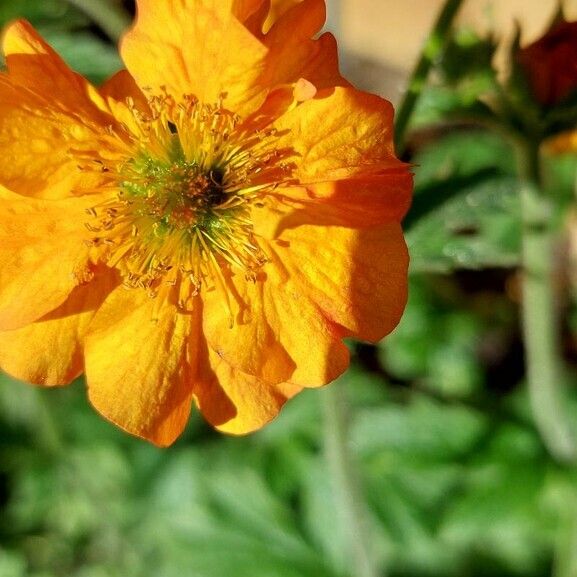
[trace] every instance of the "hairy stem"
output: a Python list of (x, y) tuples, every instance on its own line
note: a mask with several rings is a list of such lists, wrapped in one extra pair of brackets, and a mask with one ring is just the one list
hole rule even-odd
[(518, 167), (522, 182), (521, 197), (523, 237), (522, 250), (523, 275), (522, 280), (522, 320), (529, 394), (536, 425), (550, 453), (558, 460), (564, 462), (573, 462), (577, 456), (575, 442), (566, 410), (563, 393), (565, 377), (561, 353), (558, 312), (555, 302), (553, 241), (551, 207), (550, 202), (543, 194), (538, 144), (526, 137), (517, 142)]
[(333, 384), (322, 391), (325, 429), (325, 450), (342, 528), (349, 548), (347, 552), (351, 560), (351, 569), (353, 577), (384, 577), (383, 572), (378, 572), (370, 548), (371, 539), (368, 531), (366, 509), (356, 472), (357, 467), (350, 452), (348, 441), (349, 419), (345, 390), (342, 382)]
[(395, 124), (395, 142), (398, 156), (401, 157), (405, 148), (406, 135), (410, 120), (427, 80), (430, 71), (435, 61), (441, 53), (447, 39), (449, 31), (464, 0), (446, 0), (444, 5), (425, 43), (419, 59), (411, 75), (406, 93), (398, 109)]
[(57, 456), (61, 454), (63, 450), (62, 440), (59, 426), (54, 416), (51, 402), (48, 398), (48, 391), (35, 387), (32, 390), (34, 395), (35, 407), (34, 430), (38, 446), (42, 448), (46, 453), (53, 456)]
[(560, 530), (556, 544), (554, 564), (552, 573), (553, 577), (575, 577), (577, 574), (577, 495), (574, 487), (572, 483), (571, 485), (563, 488), (563, 499), (562, 508), (560, 512)]

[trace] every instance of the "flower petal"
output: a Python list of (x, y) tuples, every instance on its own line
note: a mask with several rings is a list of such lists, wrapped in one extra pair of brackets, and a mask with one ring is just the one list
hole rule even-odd
[(127, 70), (121, 70), (112, 76), (100, 87), (99, 91), (102, 96), (107, 99), (113, 99), (119, 102), (125, 103), (127, 99), (131, 99), (141, 106), (146, 104), (146, 98), (136, 83), (134, 79)]
[(281, 11), (278, 18), (263, 38), (263, 42), (269, 50), (262, 82), (269, 86), (294, 82), (303, 77), (320, 89), (340, 85), (349, 85), (339, 73), (337, 46), (333, 36), (329, 33), (324, 34), (319, 38), (315, 38), (324, 25), (326, 17), (326, 9), (324, 0), (303, 0)]
[(95, 141), (94, 130), (80, 124), (76, 125), (70, 115), (49, 110), (46, 105), (37, 101), (35, 96), (4, 82), (0, 75), (0, 148), (3, 154), (3, 161), (0, 165), (0, 184), (23, 195), (41, 198), (65, 198), (75, 191), (93, 191), (101, 179), (95, 173), (87, 174), (79, 169), (78, 164), (69, 153), (70, 148), (80, 142)]
[(301, 387), (285, 383), (272, 385), (234, 369), (214, 352), (209, 350), (209, 359), (211, 370), (207, 371), (195, 386), (195, 400), (204, 417), (220, 431), (237, 435), (246, 434), (259, 429), (276, 417), (286, 401), (300, 391)]
[(216, 2), (208, 0), (169, 0), (161, 2), (154, 0), (137, 0), (138, 11), (135, 25), (125, 36), (121, 44), (121, 53), (128, 69), (142, 89), (148, 88), (155, 93), (161, 93), (164, 89), (178, 99), (187, 94), (193, 94), (203, 102), (216, 103), (223, 92), (227, 94), (226, 107), (239, 112), (259, 107), (252, 100), (262, 101), (263, 96), (257, 81), (263, 68), (267, 50), (234, 15), (228, 2)]
[[(261, 31), (268, 3), (257, 0), (230, 1), (196, 0), (157, 2), (150, 0), (138, 0), (138, 17), (132, 30), (125, 36), (121, 48), (123, 59), (140, 86), (158, 93), (164, 90), (178, 98), (185, 94), (195, 94), (202, 102), (215, 103), (221, 94), (227, 93), (226, 106), (242, 115), (255, 111), (265, 98), (267, 92), (280, 84), (294, 83), (302, 76), (319, 88), (348, 84), (339, 74), (336, 44), (330, 33), (314, 39), (325, 21), (325, 8), (323, 0), (305, 0), (285, 11), (265, 35)], [(151, 58), (158, 64), (153, 67), (149, 65)]]
[(126, 131), (130, 134), (136, 135), (140, 133), (141, 129), (133, 111), (138, 110), (139, 114), (145, 117), (150, 116), (151, 112), (148, 100), (144, 93), (139, 88), (134, 79), (127, 70), (121, 70), (108, 79), (99, 89), (101, 96), (106, 100), (107, 106), (111, 114), (122, 127), (122, 132)]
[(395, 156), (392, 138), (393, 109), (389, 102), (379, 97), (350, 88), (337, 87), (333, 90), (319, 91), (314, 99), (308, 100), (290, 109), (274, 123), (279, 133), (277, 144), (278, 149), (292, 149), (295, 154), (295, 169), (293, 176), (304, 184), (343, 179), (362, 174), (373, 174), (383, 171), (407, 169)]
[(305, 387), (320, 386), (338, 377), (348, 366), (349, 354), (341, 339), (345, 334), (342, 328), (326, 317), (310, 298), (306, 291), (306, 287), (300, 286), (284, 267), (282, 261), (274, 261), (267, 265), (254, 282), (239, 274), (228, 279), (233, 319), (233, 325), (221, 290), (206, 290), (204, 295), (205, 307), (203, 325), (208, 344), (221, 358), (234, 368), (270, 383), (288, 382)]
[(2, 39), (9, 73), (0, 73), (0, 147), (3, 152), (3, 161), (0, 165), (0, 184), (24, 195), (45, 198), (63, 198), (75, 191), (85, 190), (92, 191), (101, 180), (95, 173), (88, 175), (79, 169), (78, 164), (71, 156), (70, 150), (81, 146), (99, 149), (98, 136), (115, 123), (107, 108), (105, 101), (87, 81), (69, 69), (53, 50), (42, 40), (26, 21), (18, 21), (6, 28)]
[[(257, 35), (262, 32), (262, 28), (270, 9), (270, 0), (233, 0), (230, 8), (237, 19), (245, 25), (253, 34)], [(227, 2), (220, 0), (213, 0), (213, 4), (216, 4), (222, 8), (226, 7)]]
[(196, 338), (199, 313), (189, 316), (178, 314), (174, 307), (157, 299), (151, 299), (144, 291), (120, 287), (111, 293), (89, 326), (85, 349), (85, 364), (89, 398), (94, 407), (106, 418), (131, 434), (147, 439), (160, 446), (170, 445), (182, 432), (188, 419), (192, 400), (192, 371), (197, 361), (188, 357), (187, 340)]
[(51, 386), (68, 384), (82, 373), (84, 365), (83, 361), (82, 342), (87, 328), (96, 311), (109, 293), (118, 283), (116, 277), (109, 272), (102, 271), (93, 281), (86, 285), (74, 288), (68, 299), (59, 307), (34, 323), (13, 331), (0, 332), (0, 368), (14, 377), (35, 384)]
[(23, 197), (0, 188), (0, 330), (10, 330), (19, 328), (37, 320), (60, 306), (68, 297), (74, 288), (91, 280), (93, 276), (89, 250), (83, 241), (88, 236), (84, 224), (86, 220), (85, 210), (95, 202), (94, 197), (86, 197), (55, 201), (46, 201)]
[(105, 125), (109, 120), (104, 102), (94, 87), (82, 76), (72, 71), (58, 55), (39, 35), (29, 23), (24, 20), (17, 20), (5, 28), (2, 39), (2, 46), (5, 57), (9, 80), (14, 85), (23, 87), (44, 98), (45, 102), (55, 104), (72, 112), (77, 116), (93, 119), (96, 124)]
[(317, 218), (317, 225), (309, 224), (314, 218), (308, 217), (304, 224), (297, 225), (296, 217), (288, 226), (279, 225), (277, 241), (270, 241), (266, 251), (274, 254), (273, 262), (282, 262), (288, 277), (332, 322), (345, 327), (349, 335), (365, 340), (376, 342), (392, 331), (399, 322), (407, 300), (407, 285), (408, 253), (400, 224), (393, 222), (376, 227), (357, 230), (340, 226), (327, 225)]
[(265, 31), (269, 30), (279, 18), (291, 8), (301, 2), (301, 0), (270, 0), (270, 9), (265, 22), (264, 27)]
[[(305, 187), (294, 187), (280, 188), (275, 191), (275, 199), (269, 198), (270, 205), (279, 207), (282, 202), (293, 208), (294, 212), (283, 220), (283, 227), (290, 227), (291, 220), (296, 225), (304, 224), (333, 225), (357, 228), (373, 227), (393, 221), (399, 222), (406, 213), (410, 205), (412, 186), (412, 175), (404, 168), (383, 171), (379, 174), (363, 175), (351, 178), (310, 184)], [(262, 218), (256, 213), (255, 229), (265, 235), (265, 231), (275, 225), (275, 221)]]

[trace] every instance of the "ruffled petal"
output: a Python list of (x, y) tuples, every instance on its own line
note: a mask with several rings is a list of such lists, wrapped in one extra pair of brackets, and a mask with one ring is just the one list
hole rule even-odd
[(230, 302), (230, 311), (221, 290), (204, 290), (205, 311), (203, 317), (203, 327), (209, 346), (232, 367), (269, 383), (289, 382), (304, 387), (320, 386), (338, 377), (347, 368), (349, 360), (348, 350), (341, 340), (346, 333), (316, 306), (302, 286), (297, 283), (274, 253), (270, 253), (273, 262), (268, 263), (255, 281), (245, 279), (243, 275), (236, 275), (227, 279)]
[(17, 330), (0, 332), (0, 368), (14, 377), (37, 385), (51, 386), (68, 384), (82, 373), (84, 368), (82, 347), (83, 339), (90, 321), (108, 294), (118, 283), (116, 276), (109, 271), (101, 271), (91, 283), (75, 288), (65, 302), (52, 312), (35, 322)]
[(106, 81), (99, 89), (100, 94), (106, 99), (112, 99), (118, 102), (126, 103), (127, 99), (130, 99), (140, 106), (146, 106), (146, 98), (136, 83), (134, 79), (127, 70), (120, 70)]
[(217, 103), (221, 94), (226, 93), (226, 107), (238, 112), (255, 110), (264, 97), (258, 83), (263, 68), (267, 50), (261, 43), (237, 18), (231, 10), (229, 2), (216, 2), (208, 0), (169, 0), (162, 2), (155, 0), (137, 0), (137, 18), (133, 27), (125, 36), (121, 44), (121, 53), (128, 69), (141, 88), (160, 93), (164, 90), (178, 99), (187, 94), (193, 94), (205, 103)]
[(270, 384), (234, 369), (213, 351), (209, 350), (209, 370), (204, 373), (195, 385), (195, 400), (204, 417), (220, 431), (237, 435), (246, 434), (259, 429), (276, 417), (286, 401), (300, 391), (301, 387), (287, 383)]
[(385, 171), (406, 170), (406, 166), (395, 157), (392, 137), (393, 109), (389, 102), (379, 97), (350, 88), (337, 87), (333, 90), (319, 91), (315, 97), (291, 108), (274, 123), (279, 133), (277, 144), (278, 149), (293, 149), (295, 168), (293, 176), (304, 184), (349, 178), (363, 174), (373, 174)]
[(63, 107), (99, 122), (106, 116), (101, 109), (103, 103), (96, 89), (82, 76), (72, 71), (58, 55), (39, 35), (29, 23), (23, 20), (18, 20), (6, 27), (3, 34), (2, 45), (9, 77), (12, 83), (26, 88), (52, 102), (56, 102)]
[(266, 19), (264, 23), (264, 30), (268, 31), (281, 16), (294, 6), (300, 3), (303, 0), (270, 0), (270, 9)]
[[(294, 187), (280, 188), (275, 191), (275, 198), (269, 198), (271, 207), (276, 207), (278, 212), (286, 213), (282, 226), (286, 228), (303, 224), (322, 225), (333, 225), (356, 228), (369, 228), (392, 222), (400, 222), (410, 207), (413, 176), (404, 168), (383, 171), (379, 174), (363, 175), (351, 178), (310, 184), (305, 187)], [(275, 231), (278, 222), (274, 219), (267, 219), (255, 210), (255, 229), (264, 236), (276, 233), (267, 231)]]
[[(392, 331), (399, 322), (407, 300), (407, 278), (409, 258), (401, 227), (398, 222), (383, 223), (379, 226), (357, 229), (335, 224), (320, 210), (311, 205), (308, 210), (297, 211), (277, 221), (276, 231), (269, 227), (267, 253), (274, 255), (273, 262), (281, 263), (292, 283), (298, 287), (301, 294), (306, 295), (332, 322), (345, 327), (348, 334), (361, 339), (376, 342)], [(259, 218), (270, 222), (279, 216), (262, 214)]]
[[(158, 2), (151, 0), (138, 0), (138, 17), (132, 30), (125, 36), (121, 48), (123, 59), (140, 86), (158, 93), (165, 90), (177, 99), (186, 94), (195, 94), (202, 102), (212, 103), (217, 102), (221, 94), (226, 94), (226, 107), (243, 115), (253, 112), (262, 103), (268, 91), (282, 84), (295, 83), (301, 76), (321, 88), (348, 84), (339, 73), (336, 43), (330, 33), (314, 38), (322, 27), (326, 16), (324, 2), (320, 0), (307, 0), (291, 6), (268, 23), (273, 27), (264, 24), (269, 3), (257, 0), (218, 1), (212, 0), (194, 0)], [(152, 59), (156, 66), (149, 66)]]
[(84, 224), (87, 220), (86, 211), (99, 197), (85, 197), (54, 201), (47, 201), (23, 197), (0, 188), (0, 330), (10, 330), (22, 327), (35, 321), (57, 308), (66, 300), (75, 288), (88, 282), (93, 278), (90, 250), (84, 242), (89, 236)]
[(45, 198), (63, 198), (75, 191), (94, 191), (101, 179), (93, 172), (88, 174), (79, 169), (78, 162), (70, 153), (71, 149), (83, 147), (97, 150), (103, 145), (98, 136), (115, 124), (105, 101), (94, 87), (79, 75), (70, 70), (58, 55), (47, 45), (26, 21), (17, 21), (6, 28), (2, 39), (8, 72), (0, 74), (0, 148), (4, 157), (0, 167), (0, 184), (24, 195)]
[(111, 293), (94, 318), (88, 329), (85, 350), (85, 368), (89, 398), (94, 407), (106, 418), (131, 434), (147, 439), (160, 446), (170, 445), (181, 433), (187, 423), (192, 401), (192, 381), (196, 360), (189, 357), (188, 340), (198, 333), (197, 313), (190, 316), (178, 314), (173, 306), (147, 296), (145, 291), (120, 287)]
[[(244, 24), (253, 34), (258, 35), (262, 30), (263, 24), (270, 10), (270, 0), (232, 0), (231, 10), (238, 20)], [(225, 9), (227, 2), (220, 0), (213, 0), (213, 2)]]
[(263, 75), (262, 83), (269, 86), (286, 83), (296, 82), (300, 77), (305, 78), (320, 89), (339, 85), (343, 86), (349, 83), (340, 75), (336, 42), (331, 34), (327, 33), (315, 38), (324, 25), (326, 17), (326, 9), (324, 0), (304, 0), (298, 3), (292, 2), (290, 6), (273, 6), (271, 13), (277, 17), (276, 21), (269, 20), (270, 29), (263, 38), (263, 43), (269, 50)]

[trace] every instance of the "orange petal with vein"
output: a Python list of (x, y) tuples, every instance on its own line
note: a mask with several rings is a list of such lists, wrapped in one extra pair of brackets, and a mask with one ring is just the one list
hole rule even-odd
[(301, 76), (320, 89), (340, 85), (348, 85), (347, 81), (340, 75), (336, 42), (330, 33), (326, 33), (316, 38), (326, 20), (326, 8), (323, 0), (304, 0), (298, 3), (293, 2), (278, 14), (276, 22), (269, 21), (270, 29), (263, 38), (263, 42), (269, 50), (262, 82), (270, 86), (297, 81)]
[(348, 335), (375, 343), (394, 329), (400, 320), (407, 298), (408, 253), (400, 225), (394, 222), (360, 230), (325, 224), (302, 223), (297, 226), (284, 227), (280, 225), (277, 240), (269, 242), (267, 252), (274, 253), (273, 262), (282, 262), (292, 283), (318, 307), (329, 320), (345, 328)]
[(186, 94), (193, 94), (203, 102), (215, 103), (223, 92), (227, 94), (227, 106), (238, 112), (256, 108), (264, 96), (258, 82), (267, 52), (266, 48), (243, 25), (233, 14), (216, 3), (193, 0), (173, 1), (137, 0), (138, 11), (135, 25), (125, 36), (121, 45), (121, 53), (128, 69), (141, 88), (149, 88), (156, 94), (165, 89), (168, 93), (177, 97)]
[(76, 198), (54, 201), (45, 201), (23, 197), (0, 189), (0, 330), (9, 330), (19, 328), (37, 320), (60, 306), (76, 287), (90, 281), (93, 276), (89, 250), (82, 240), (87, 238), (85, 209), (95, 202), (93, 198)]
[(374, 174), (384, 170), (406, 170), (406, 166), (395, 157), (392, 139), (392, 128), (393, 108), (389, 102), (379, 97), (350, 88), (337, 87), (332, 90), (319, 91), (316, 97), (290, 109), (274, 123), (280, 134), (278, 148), (288, 147), (294, 149), (296, 170), (293, 175), (303, 184), (348, 178), (365, 173)]
[(233, 368), (214, 352), (210, 349), (209, 354), (210, 366), (195, 385), (195, 400), (204, 417), (214, 426), (223, 432), (239, 435), (246, 434), (259, 429), (276, 417), (286, 401), (300, 391), (301, 387), (287, 383), (270, 384)]
[(8, 71), (0, 73), (0, 147), (4, 161), (0, 165), (0, 184), (24, 195), (42, 198), (61, 198), (84, 191), (93, 191), (101, 180), (95, 175), (88, 175), (79, 170), (79, 162), (71, 156), (69, 149), (87, 145), (96, 150), (101, 146), (97, 136), (115, 123), (104, 100), (90, 83), (69, 69), (62, 59), (48, 46), (26, 21), (16, 21), (4, 30), (3, 43)]
[(86, 330), (94, 315), (108, 294), (118, 283), (116, 276), (110, 271), (100, 271), (99, 275), (90, 283), (75, 288), (63, 304), (37, 321), (22, 328), (10, 331), (0, 331), (0, 364), (7, 373), (16, 378), (36, 384), (47, 386), (66, 385), (84, 372), (83, 343)]
[(87, 331), (85, 350), (85, 367), (89, 398), (94, 407), (106, 418), (131, 434), (147, 439), (160, 446), (169, 445), (180, 435), (188, 420), (192, 399), (192, 386), (193, 364), (187, 354), (187, 341), (194, 333), (195, 318), (177, 314), (172, 306), (160, 306), (143, 291), (137, 292), (121, 287), (111, 293), (97, 313)]
[(270, 383), (288, 382), (304, 387), (320, 386), (338, 377), (347, 367), (349, 360), (348, 348), (341, 342), (345, 332), (322, 312), (310, 298), (303, 286), (298, 284), (280, 260), (274, 260), (272, 253), (273, 263), (254, 282), (241, 276), (228, 278), (231, 294), (235, 295), (231, 305), (234, 325), (230, 328), (229, 312), (218, 291), (206, 291), (204, 298), (206, 304), (203, 327), (209, 346), (232, 367)]

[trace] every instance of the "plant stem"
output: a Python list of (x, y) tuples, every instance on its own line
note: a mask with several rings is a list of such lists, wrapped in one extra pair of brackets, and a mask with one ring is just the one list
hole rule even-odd
[(522, 136), (517, 142), (518, 168), (522, 183), (521, 192), (522, 225), (523, 229), (522, 256), (523, 273), (522, 282), (522, 320), (529, 394), (536, 425), (550, 453), (560, 462), (574, 462), (577, 455), (575, 442), (563, 400), (563, 392), (565, 377), (561, 353), (558, 314), (555, 303), (553, 243), (551, 205), (549, 200), (543, 195), (538, 140)]
[(93, 20), (112, 41), (117, 42), (130, 23), (130, 19), (124, 10), (113, 0), (67, 0), (69, 3), (82, 11)]
[(35, 402), (36, 413), (34, 421), (34, 429), (37, 439), (37, 444), (49, 455), (56, 457), (61, 454), (63, 450), (63, 446), (59, 427), (54, 417), (52, 407), (45, 390), (29, 385), (32, 389)]
[(575, 577), (577, 574), (577, 497), (574, 485), (571, 482), (568, 486), (564, 487), (562, 505), (559, 515), (560, 519), (560, 529), (556, 545), (553, 570), (552, 573), (553, 577)]
[(404, 151), (407, 128), (411, 117), (425, 85), (430, 71), (435, 61), (441, 53), (445, 44), (449, 31), (464, 0), (446, 0), (444, 5), (425, 43), (418, 61), (411, 75), (406, 93), (398, 109), (395, 124), (395, 141), (397, 154), (400, 158)]
[(351, 455), (348, 442), (349, 418), (344, 383), (340, 382), (331, 385), (322, 390), (325, 428), (325, 450), (337, 505), (343, 529), (349, 549), (348, 553), (351, 559), (351, 568), (353, 577), (383, 577), (383, 573), (377, 570), (370, 549), (371, 538), (368, 532), (366, 510), (360, 487), (355, 464)]

